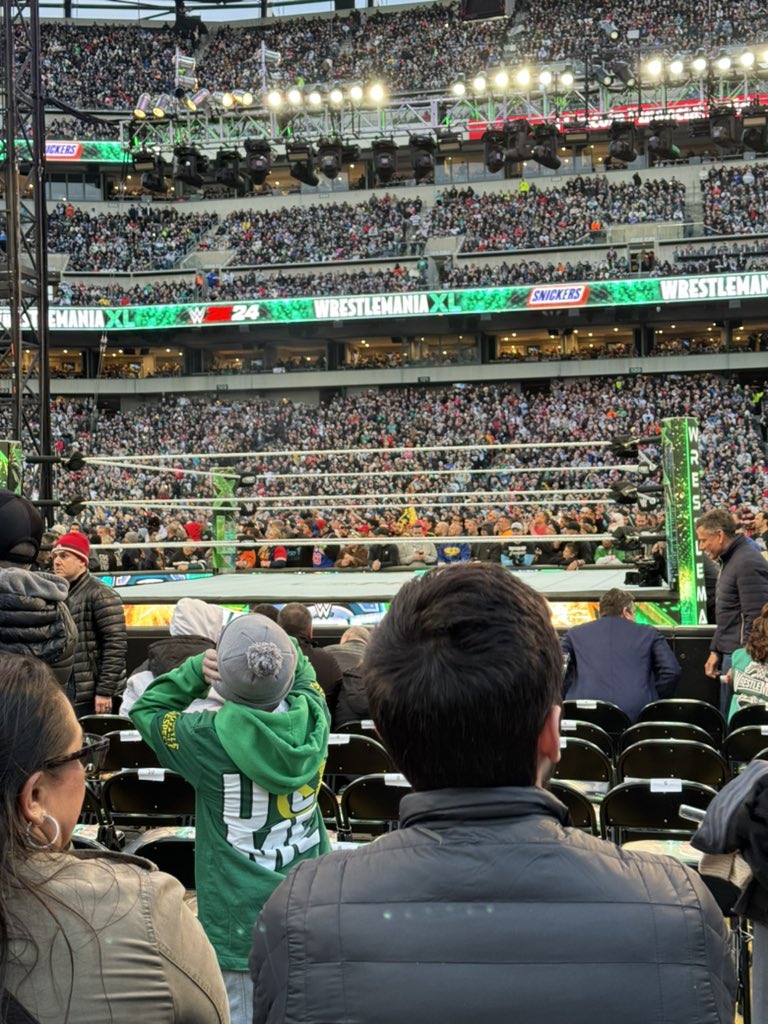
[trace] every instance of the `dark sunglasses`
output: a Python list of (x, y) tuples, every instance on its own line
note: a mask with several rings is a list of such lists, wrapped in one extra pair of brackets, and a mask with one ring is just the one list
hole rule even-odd
[(84, 734), (82, 747), (76, 751), (47, 761), (41, 766), (43, 770), (49, 770), (77, 760), (81, 762), (87, 773), (97, 772), (103, 767), (110, 744), (109, 737), (90, 734)]

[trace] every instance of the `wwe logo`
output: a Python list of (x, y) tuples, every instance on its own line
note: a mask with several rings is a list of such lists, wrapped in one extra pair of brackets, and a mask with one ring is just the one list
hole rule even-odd
[(333, 606), (331, 603), (318, 603), (313, 606), (313, 618), (322, 619), (328, 619), (332, 618)]
[(199, 325), (203, 323), (207, 310), (207, 306), (191, 306), (188, 310), (189, 321), (193, 324)]

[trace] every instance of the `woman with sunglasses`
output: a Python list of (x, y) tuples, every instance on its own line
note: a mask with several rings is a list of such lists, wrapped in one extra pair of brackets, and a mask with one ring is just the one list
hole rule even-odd
[(106, 745), (102, 737), (85, 737), (70, 705), (47, 665), (32, 657), (7, 654), (0, 661), (0, 997), (0, 1021), (30, 1024), (123, 1024), (132, 1020), (145, 1024), (226, 1024), (229, 1020), (225, 990), (213, 950), (191, 911), (185, 905), (180, 884), (139, 858), (94, 851), (66, 851), (83, 803), (86, 765), (97, 765)]

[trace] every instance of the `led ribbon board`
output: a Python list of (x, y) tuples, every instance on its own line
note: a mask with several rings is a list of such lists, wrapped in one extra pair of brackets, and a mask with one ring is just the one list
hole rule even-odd
[[(49, 328), (51, 332), (157, 330), (234, 325), (322, 322), (499, 313), (512, 311), (678, 304), (768, 297), (768, 272), (740, 273), (672, 278), (637, 279), (562, 285), (545, 285), (333, 297), (313, 297), (234, 302), (177, 304), (114, 307), (50, 307)], [(0, 326), (10, 326), (10, 310), (0, 307)]]

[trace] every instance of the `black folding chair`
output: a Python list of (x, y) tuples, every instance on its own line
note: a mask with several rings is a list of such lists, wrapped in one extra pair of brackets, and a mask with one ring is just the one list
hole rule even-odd
[(656, 721), (678, 721), (693, 724), (708, 732), (716, 749), (721, 749), (725, 730), (725, 722), (719, 710), (707, 702), (692, 699), (670, 698), (651, 702), (642, 709), (637, 722)]
[(580, 783), (585, 792), (601, 793), (606, 791), (613, 782), (613, 765), (610, 757), (594, 743), (582, 739), (561, 737), (561, 757), (555, 769), (554, 778)]
[(341, 811), (347, 827), (346, 837), (377, 835), (394, 830), (398, 827), (400, 801), (405, 794), (411, 791), (410, 785), (405, 778), (397, 773), (367, 775), (354, 780), (341, 793)]
[(367, 736), (351, 734), (330, 733), (328, 744), (328, 754), (324, 771), (324, 779), (334, 792), (338, 792), (352, 779), (369, 774), (395, 772), (396, 769), (387, 751), (379, 742)]
[(744, 726), (728, 733), (724, 742), (724, 754), (726, 759), (734, 772), (741, 770), (747, 763), (756, 758), (765, 759), (760, 756), (768, 745), (768, 724)]
[(622, 735), (619, 742), (619, 750), (622, 751), (635, 743), (653, 739), (680, 740), (688, 740), (712, 746), (712, 738), (708, 732), (698, 726), (683, 722), (648, 721), (637, 723), (629, 727)]
[(611, 758), (614, 754), (614, 743), (611, 735), (600, 726), (588, 721), (583, 721), (575, 719), (561, 718), (560, 725), (561, 736), (568, 738), (577, 738), (586, 740), (593, 743)]
[(743, 727), (756, 725), (758, 726), (763, 725), (768, 726), (768, 703), (763, 702), (759, 702), (742, 707), (733, 714), (729, 720), (728, 725), (728, 731), (729, 733)]
[(680, 816), (679, 807), (685, 804), (705, 810), (717, 793), (713, 788), (699, 783), (665, 779), (661, 780), (624, 781), (607, 792), (600, 804), (599, 811), (601, 828), (604, 836), (621, 845), (633, 841), (650, 839), (687, 840), (692, 836), (697, 826), (687, 819)]
[(569, 783), (553, 778), (548, 784), (548, 790), (564, 804), (568, 809), (573, 826), (598, 836), (598, 830), (595, 811), (595, 806), (586, 795)]
[(380, 742), (379, 735), (372, 720), (370, 719), (348, 721), (334, 727), (334, 733), (341, 734), (348, 734), (365, 735), (375, 739)]
[(727, 763), (720, 753), (711, 746), (686, 740), (672, 740), (652, 739), (633, 744), (620, 754), (617, 764), (617, 776), (620, 781), (635, 779), (678, 779), (703, 784), (718, 790), (729, 780), (729, 773)]
[(340, 804), (336, 795), (325, 782), (321, 782), (317, 795), (317, 799), (321, 814), (326, 828), (334, 830), (338, 836), (343, 836), (346, 832), (346, 823), (343, 817)]
[(174, 835), (164, 834), (169, 830), (162, 828), (153, 828), (143, 835), (141, 840), (131, 848), (131, 853), (146, 858), (155, 864), (158, 869), (175, 877), (189, 891), (196, 890), (195, 867), (195, 834), (185, 835), (184, 831), (194, 833), (193, 829), (180, 830)]
[(82, 848), (84, 839), (89, 839), (96, 842), (98, 846), (111, 850), (120, 850), (124, 842), (124, 835), (118, 832), (104, 810), (101, 800), (92, 783), (87, 781), (85, 787), (84, 798), (78, 824), (94, 830), (96, 834), (89, 836), (81, 834), (73, 837), (73, 844)]
[(102, 804), (109, 821), (114, 824), (135, 829), (156, 827), (161, 825), (187, 827), (194, 824), (195, 808), (195, 790), (181, 775), (169, 770), (149, 768), (145, 769), (129, 769), (118, 772), (103, 782), (101, 796)]
[(616, 705), (608, 701), (582, 699), (576, 700), (566, 699), (563, 703), (563, 709), (562, 716), (567, 719), (572, 719), (591, 722), (599, 726), (613, 737), (618, 737), (630, 724), (630, 720), (624, 711)]
[(136, 729), (107, 732), (106, 736), (110, 741), (110, 746), (101, 768), (101, 774), (111, 773), (130, 768), (159, 768), (160, 764), (155, 752), (143, 739)]
[(85, 716), (80, 719), (80, 723), (85, 733), (97, 735), (104, 735), (116, 731), (131, 731), (135, 730), (135, 726), (128, 718), (115, 714), (94, 714)]

